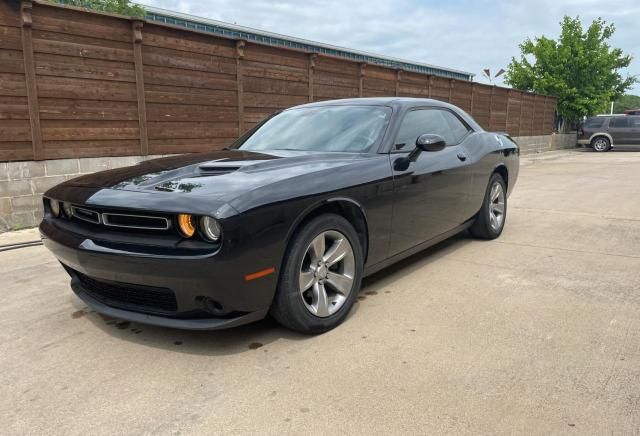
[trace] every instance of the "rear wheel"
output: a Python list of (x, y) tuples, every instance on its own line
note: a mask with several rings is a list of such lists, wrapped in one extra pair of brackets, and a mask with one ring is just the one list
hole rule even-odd
[(600, 136), (595, 138), (591, 141), (591, 145), (593, 149), (597, 152), (605, 152), (610, 150), (611, 148), (611, 144), (608, 138), (603, 136)]
[(356, 231), (350, 223), (339, 215), (327, 214), (315, 218), (309, 222), (294, 236), (286, 253), (279, 285), (271, 310), (273, 317), (282, 325), (296, 331), (312, 334), (328, 331), (343, 322), (354, 303), (360, 288), (363, 266), (363, 255)]
[(506, 183), (500, 174), (494, 173), (491, 177), (488, 184), (482, 206), (475, 220), (470, 229), (471, 234), (476, 237), (484, 239), (494, 239), (500, 236), (505, 225), (507, 208)]

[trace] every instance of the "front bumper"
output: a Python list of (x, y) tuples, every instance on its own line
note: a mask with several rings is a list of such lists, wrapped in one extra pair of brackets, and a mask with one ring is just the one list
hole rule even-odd
[(107, 250), (97, 241), (59, 228), (53, 223), (45, 219), (40, 226), (44, 245), (56, 256), (71, 276), (71, 288), (90, 307), (100, 313), (121, 319), (152, 325), (195, 330), (212, 330), (232, 327), (261, 319), (267, 314), (277, 283), (277, 273), (250, 282), (244, 279), (252, 259), (220, 252), (211, 256), (182, 257), (152, 256), (140, 256), (121, 250)]
[(89, 307), (99, 313), (116, 318), (149, 325), (189, 330), (216, 330), (229, 328), (257, 321), (264, 318), (268, 312), (268, 308), (230, 318), (198, 318), (190, 319), (165, 317), (125, 310), (110, 306), (94, 298), (87, 293), (78, 282), (72, 279), (71, 285), (73, 290), (80, 299)]

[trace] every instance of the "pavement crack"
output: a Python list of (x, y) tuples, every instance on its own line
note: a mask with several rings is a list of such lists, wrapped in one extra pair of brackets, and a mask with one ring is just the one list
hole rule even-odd
[(546, 246), (540, 245), (523, 243), (513, 242), (497, 241), (493, 241), (493, 242), (501, 244), (535, 248), (554, 250), (585, 254), (601, 255), (604, 256), (619, 257), (635, 259), (640, 259), (640, 256), (634, 255), (615, 253), (610, 253), (598, 251), (584, 250), (559, 247)]
[(601, 390), (603, 392), (605, 391), (609, 384), (615, 373), (616, 366), (619, 360), (624, 348), (627, 344), (630, 330), (631, 330), (632, 320), (629, 320), (625, 334), (624, 339), (623, 337), (622, 345), (617, 349), (614, 357), (612, 363), (610, 370), (609, 370), (607, 378)]
[(640, 222), (640, 218), (636, 217), (611, 215), (590, 213), (588, 212), (577, 212), (565, 210), (550, 209), (528, 208), (522, 207), (512, 206), (510, 208), (516, 210), (528, 212), (547, 213), (551, 213), (565, 215), (570, 215), (590, 217), (605, 219), (609, 219)]

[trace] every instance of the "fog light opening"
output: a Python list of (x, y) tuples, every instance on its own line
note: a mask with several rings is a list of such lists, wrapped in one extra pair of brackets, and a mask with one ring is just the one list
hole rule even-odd
[(220, 302), (209, 297), (201, 296), (196, 297), (196, 301), (202, 306), (204, 310), (214, 315), (219, 316), (223, 316), (229, 313)]

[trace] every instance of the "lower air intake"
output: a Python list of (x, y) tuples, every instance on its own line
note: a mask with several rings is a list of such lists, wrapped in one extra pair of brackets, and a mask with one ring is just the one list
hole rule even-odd
[(103, 303), (110, 306), (124, 309), (168, 315), (177, 313), (177, 305), (175, 294), (170, 289), (166, 288), (153, 287), (108, 281), (97, 280), (76, 271), (74, 271), (84, 290), (90, 296)]

